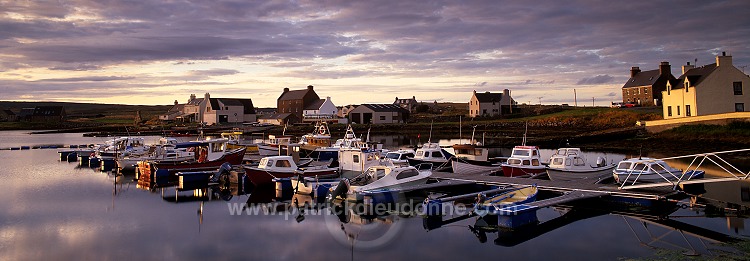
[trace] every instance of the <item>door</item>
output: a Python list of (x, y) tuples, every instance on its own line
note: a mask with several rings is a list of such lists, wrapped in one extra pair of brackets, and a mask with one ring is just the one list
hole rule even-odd
[(372, 119), (373, 115), (372, 113), (363, 113), (362, 125), (363, 124), (365, 124), (372, 123)]
[(228, 121), (228, 115), (219, 115), (219, 123), (227, 123)]

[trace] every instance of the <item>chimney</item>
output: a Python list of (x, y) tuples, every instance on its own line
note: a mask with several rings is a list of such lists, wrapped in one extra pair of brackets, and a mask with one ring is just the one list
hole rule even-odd
[(510, 91), (508, 89), (504, 89), (503, 92), (503, 96), (508, 96), (509, 98), (510, 94)]
[(659, 64), (660, 75), (666, 76), (671, 75), (671, 67), (669, 63), (669, 62), (664, 61)]
[(313, 90), (313, 85), (308, 85), (307, 88), (309, 90)]
[(174, 102), (174, 105), (178, 105), (178, 101), (176, 99)]
[(207, 93), (205, 93), (204, 98), (207, 102), (210, 98), (210, 95), (207, 91)]
[(631, 67), (631, 78), (638, 74), (640, 72), (641, 72), (640, 68), (636, 66), (635, 67)]
[(395, 97), (395, 101), (394, 102), (398, 101), (398, 97)]
[(732, 66), (732, 56), (728, 56), (727, 57), (726, 52), (722, 52), (722, 55), (716, 57), (716, 62), (717, 66)]
[(692, 63), (688, 62), (687, 63), (687, 64), (682, 66), (682, 74), (684, 74), (691, 69), (695, 68), (693, 67), (695, 66), (690, 64)]
[(191, 94), (190, 97), (189, 101), (187, 102), (189, 103), (194, 100), (196, 99), (196, 98), (195, 94)]
[(289, 92), (289, 88), (284, 88), (283, 91), (283, 93)]

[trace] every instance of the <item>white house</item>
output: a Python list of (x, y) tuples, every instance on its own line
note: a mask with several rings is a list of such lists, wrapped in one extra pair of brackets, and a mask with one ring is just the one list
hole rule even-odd
[(190, 99), (186, 104), (176, 104), (165, 114), (159, 117), (163, 120), (180, 120), (192, 122), (202, 122), (208, 125), (231, 123), (253, 122), (257, 120), (254, 106), (251, 99), (229, 98), (211, 98), (209, 93), (205, 93), (204, 98), (196, 98), (194, 94), (191, 94)]
[(332, 102), (330, 97), (326, 97), (326, 99), (320, 99), (310, 104), (304, 108), (303, 113), (303, 121), (312, 121), (327, 120), (336, 118), (338, 110), (336, 106)]
[(662, 92), (663, 101), (663, 111), (664, 119), (724, 113), (749, 111), (746, 107), (750, 102), (750, 93), (748, 93), (748, 85), (750, 85), (750, 77), (732, 65), (732, 56), (722, 55), (716, 57), (716, 63), (698, 67), (688, 64), (682, 67), (682, 75), (675, 81), (667, 82), (667, 89)]

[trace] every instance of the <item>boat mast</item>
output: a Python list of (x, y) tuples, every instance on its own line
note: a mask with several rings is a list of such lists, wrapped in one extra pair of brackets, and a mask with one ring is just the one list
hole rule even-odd
[(463, 144), (462, 141), (463, 141), (462, 138), (462, 117), (460, 114), (459, 119), (459, 144)]
[(522, 146), (525, 146), (526, 145), (526, 141), (528, 128), (528, 122), (526, 122), (525, 129), (525, 133), (524, 131), (522, 142)]
[(475, 145), (474, 136), (475, 138), (475, 131), (477, 126), (476, 125), (474, 126), (473, 127), (471, 139), (470, 141), (472, 145)]
[(431, 143), (431, 135), (433, 127), (434, 121), (433, 119), (431, 122), (430, 130), (428, 138), (428, 142), (426, 143)]

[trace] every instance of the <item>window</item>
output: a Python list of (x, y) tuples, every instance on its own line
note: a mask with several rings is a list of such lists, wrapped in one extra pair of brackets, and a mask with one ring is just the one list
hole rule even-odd
[(687, 116), (691, 116), (691, 114), (690, 105), (685, 105), (686, 112), (685, 115)]
[(734, 95), (742, 95), (742, 82), (733, 82), (733, 85)]
[(274, 162), (273, 160), (268, 160), (266, 167), (267, 166), (268, 167), (272, 167)]
[(680, 106), (678, 106), (676, 107), (677, 113), (678, 117), (680, 114)]
[(276, 162), (276, 167), (291, 167), (290, 163), (288, 162), (290, 161), (284, 160), (280, 160)]
[(482, 113), (485, 114), (487, 114), (487, 110), (485, 108)]
[(439, 158), (443, 157), (443, 156), (440, 151), (436, 151), (432, 152), (432, 157), (435, 158)]
[(526, 166), (530, 165), (530, 161), (528, 160), (523, 160), (522, 163), (522, 165), (528, 165)]
[(396, 178), (398, 180), (416, 176), (420, 175), (418, 174), (420, 173), (416, 170), (412, 169), (407, 169), (397, 175)]
[(419, 157), (423, 156), (424, 151), (417, 151), (416, 154), (416, 156), (420, 156)]
[(667, 109), (667, 114), (668, 116), (672, 116), (672, 106), (668, 106)]
[(742, 112), (746, 111), (744, 109), (744, 103), (735, 103), (735, 111), (738, 112)]
[(532, 159), (532, 165), (535, 166), (540, 166), (540, 163), (538, 159)]
[(359, 163), (359, 155), (353, 155), (353, 163)]
[(384, 116), (380, 116), (380, 120), (382, 121), (386, 120), (386, 117)]

